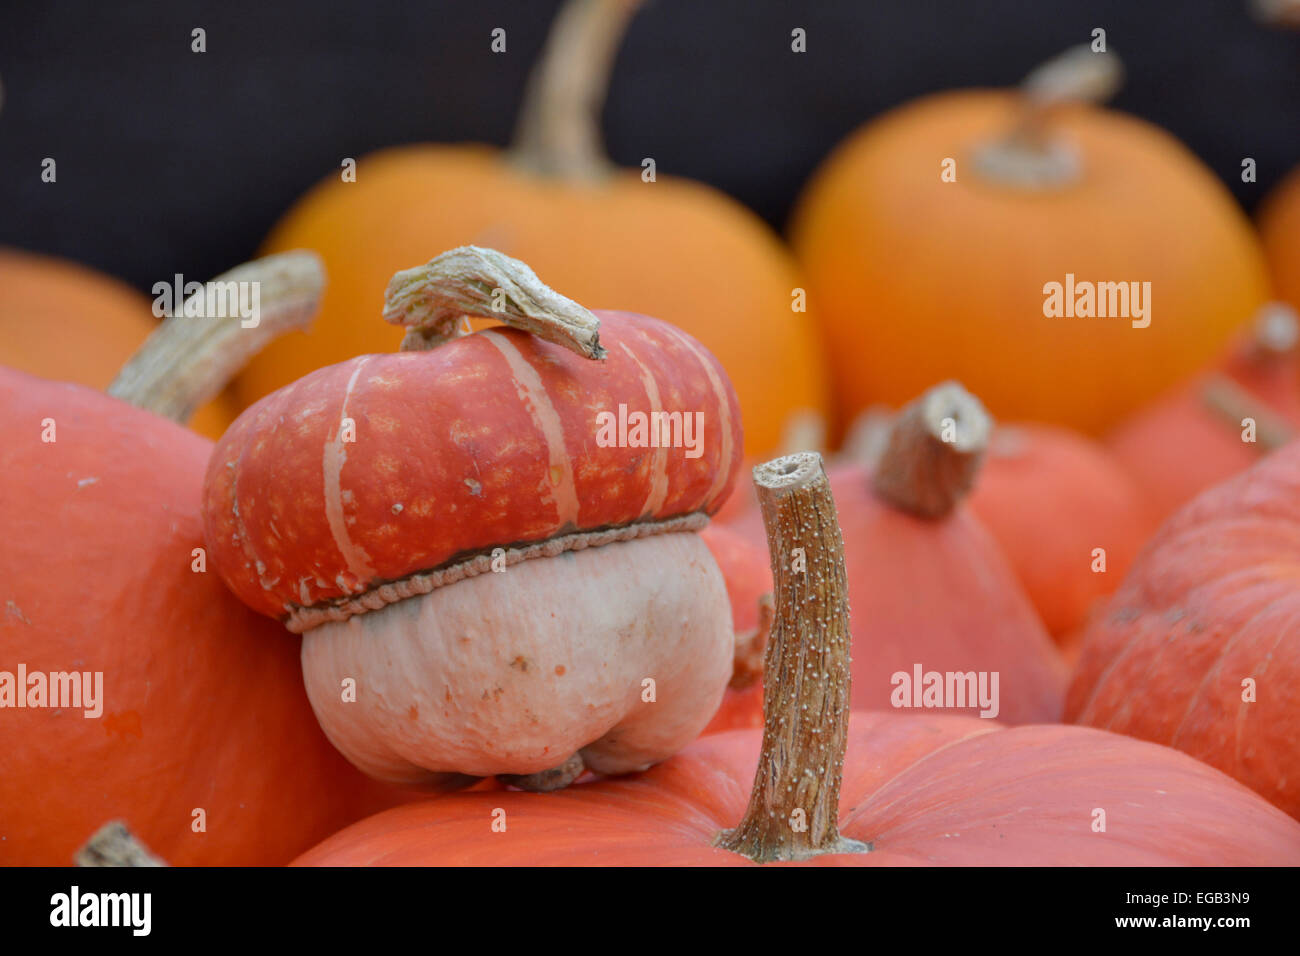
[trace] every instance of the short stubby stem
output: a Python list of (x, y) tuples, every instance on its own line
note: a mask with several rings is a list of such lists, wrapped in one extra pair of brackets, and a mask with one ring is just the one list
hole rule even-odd
[(950, 382), (935, 387), (905, 408), (894, 421), (887, 443), (873, 474), (873, 489), (878, 496), (892, 505), (918, 517), (936, 520), (949, 514), (972, 487), (988, 443), (993, 422), (982, 404), (959, 384)]
[(998, 139), (982, 144), (973, 154), (974, 167), (983, 179), (1014, 187), (1031, 189), (1058, 188), (1077, 181), (1082, 173), (1082, 161), (1073, 145), (1057, 137), (1053, 129), (1054, 119), (1063, 106), (1074, 103), (1102, 103), (1111, 97), (1123, 83), (1123, 65), (1115, 53), (1094, 51), (1089, 44), (1081, 44), (1068, 50), (1036, 68), (1022, 82), (1020, 87), (1021, 109), (1014, 126)]
[(74, 861), (77, 867), (167, 867), (167, 863), (155, 855), (137, 839), (123, 821), (115, 820), (105, 824), (77, 851)]
[(766, 528), (777, 595), (774, 625), (768, 642), (765, 665), (763, 742), (748, 808), (738, 827), (720, 832), (714, 844), (759, 862), (806, 859), (820, 854), (866, 852), (870, 846), (840, 836), (837, 823), (840, 785), (848, 736), (851, 640), (843, 543), (830, 486), (819, 453), (803, 452), (771, 461), (754, 468), (754, 479)]

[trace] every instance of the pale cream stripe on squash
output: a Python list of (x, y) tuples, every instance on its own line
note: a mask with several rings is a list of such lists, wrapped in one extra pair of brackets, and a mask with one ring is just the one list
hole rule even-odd
[[(347, 529), (344, 511), (341, 473), (347, 457), (342, 438), (343, 422), (347, 417), (347, 405), (359, 376), (371, 357), (367, 356), (359, 360), (348, 382), (333, 435), (323, 445), (323, 463), (325, 513), (332, 536), (349, 572), (357, 578), (360, 584), (356, 591), (363, 590), (376, 573), (366, 552), (351, 540)], [(347, 593), (353, 593), (340, 579), (337, 584)]]
[(563, 424), (546, 390), (539, 373), (525, 358), (515, 345), (504, 336), (489, 329), (478, 333), (482, 335), (501, 352), (511, 371), (517, 394), (542, 434), (548, 447), (550, 485), (556, 509), (557, 527), (578, 526), (579, 506), (572, 464), (566, 449)]
[(704, 501), (705, 506), (715, 500), (725, 486), (730, 475), (730, 466), (733, 448), (730, 407), (725, 387), (707, 353), (691, 338), (670, 324), (664, 323), (665, 329), (678, 339), (697, 359), (707, 375), (716, 398), (720, 421), (722, 446), (713, 484)]
[[(655, 448), (652, 456), (650, 489), (641, 513), (642, 518), (652, 516), (662, 507), (668, 489), (667, 460), (668, 449), (662, 444)], [(619, 343), (621, 347), (641, 371), (642, 382), (647, 394), (651, 413), (663, 411), (657, 381), (651, 372), (625, 343)]]

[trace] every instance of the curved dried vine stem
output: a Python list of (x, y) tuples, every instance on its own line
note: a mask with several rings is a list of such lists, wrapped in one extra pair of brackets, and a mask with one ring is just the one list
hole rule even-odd
[(494, 250), (467, 245), (445, 252), (426, 264), (395, 273), (387, 288), (383, 316), (387, 321), (408, 328), (400, 349), (406, 351), (429, 349), (464, 334), (460, 321), (467, 316), (489, 317), (569, 349), (589, 359), (602, 360), (607, 355), (599, 340), (599, 319), (587, 309), (546, 286), (526, 264)]
[(819, 453), (804, 452), (772, 460), (753, 469), (768, 539), (777, 597), (774, 625), (769, 638), (765, 666), (763, 743), (748, 808), (738, 827), (720, 832), (714, 844), (760, 862), (803, 859), (826, 853), (865, 852), (869, 846), (840, 836), (837, 825), (840, 784), (847, 741), (850, 693), (850, 627), (843, 545), (834, 502)]
[(600, 131), (600, 116), (615, 56), (628, 24), (640, 4), (638, 0), (567, 0), (557, 15), (538, 64), (530, 75), (510, 155), (515, 163), (536, 173), (573, 179), (600, 179), (613, 169), (604, 151)]
[[(205, 284), (204, 290), (189, 297), (153, 332), (109, 386), (107, 393), (184, 425), (198, 407), (216, 395), (250, 359), (274, 339), (290, 331), (308, 326), (317, 311), (326, 280), (323, 265), (316, 253), (298, 250), (265, 257), (236, 267)], [(240, 315), (235, 304), (255, 304), (249, 316)]]

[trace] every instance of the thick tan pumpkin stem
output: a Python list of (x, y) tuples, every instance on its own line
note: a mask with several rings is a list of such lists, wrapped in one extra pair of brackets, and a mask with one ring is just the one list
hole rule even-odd
[(1257, 447), (1262, 454), (1275, 450), (1289, 443), (1296, 436), (1293, 428), (1256, 397), (1227, 376), (1215, 375), (1206, 382), (1201, 391), (1201, 396), (1206, 406), (1230, 428), (1243, 429), (1243, 420), (1249, 418), (1255, 421), (1255, 434)]
[(74, 861), (77, 867), (164, 867), (169, 865), (150, 852), (130, 831), (123, 821), (110, 821), (98, 830), (75, 854)]
[(599, 319), (587, 309), (546, 286), (526, 264), (494, 250), (467, 245), (444, 253), (425, 264), (396, 273), (387, 287), (383, 317), (388, 321), (409, 329), (400, 349), (406, 351), (428, 349), (465, 334), (461, 321), (466, 316), (492, 318), (562, 346), (589, 359), (604, 360), (606, 353), (599, 340)]
[(803, 859), (822, 854), (868, 851), (869, 846), (840, 836), (837, 825), (840, 781), (847, 742), (850, 693), (850, 627), (843, 545), (833, 498), (819, 453), (804, 452), (771, 461), (754, 468), (754, 479), (767, 532), (777, 596), (775, 623), (769, 639), (765, 665), (763, 742), (748, 809), (738, 827), (719, 833), (714, 844), (760, 862)]
[(599, 180), (614, 169), (605, 154), (600, 131), (600, 113), (605, 99), (609, 76), (626, 28), (639, 5), (639, 0), (567, 0), (557, 15), (539, 61), (530, 75), (510, 156), (521, 167), (540, 174), (582, 180)]
[(894, 422), (888, 441), (873, 474), (873, 488), (876, 494), (894, 506), (922, 518), (937, 519), (948, 515), (971, 488), (988, 445), (992, 421), (979, 400), (957, 383), (949, 382), (935, 387), (905, 408)]
[(1021, 188), (1053, 188), (1075, 182), (1081, 174), (1080, 159), (1073, 145), (1053, 136), (1053, 119), (1062, 108), (1071, 104), (1105, 102), (1121, 87), (1124, 75), (1122, 63), (1114, 52), (1094, 52), (1088, 43), (1071, 48), (1033, 70), (1021, 83), (1021, 111), (1015, 126), (1003, 137), (978, 149), (974, 156), (975, 169), (985, 178)]
[[(313, 252), (299, 250), (269, 256), (239, 266), (206, 283), (204, 290), (190, 297), (152, 333), (108, 387), (108, 394), (184, 425), (198, 407), (219, 393), (253, 356), (280, 335), (308, 326), (316, 314), (326, 281), (322, 260)], [(237, 314), (242, 306), (250, 306), (248, 316)]]

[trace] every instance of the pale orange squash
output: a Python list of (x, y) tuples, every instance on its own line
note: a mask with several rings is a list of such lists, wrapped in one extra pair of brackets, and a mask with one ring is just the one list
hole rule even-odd
[[(1267, 270), (1250, 223), (1217, 178), (1172, 136), (1140, 119), (1075, 100), (1102, 97), (1119, 82), (1113, 54), (1091, 53), (1085, 46), (1032, 74), (1021, 90), (962, 90), (932, 95), (894, 110), (850, 136), (814, 177), (794, 213), (793, 243), (810, 285), (811, 300), (824, 326), (840, 419), (846, 422), (874, 401), (897, 405), (935, 381), (957, 377), (980, 396), (1000, 419), (1046, 421), (1097, 433), (1212, 359), (1234, 327), (1248, 319), (1268, 295)], [(1150, 283), (1149, 310), (1143, 318), (1106, 293), (1107, 312), (1129, 312), (1121, 317), (1048, 317), (1049, 283), (1067, 284), (1067, 275), (1085, 283)]]
[(1300, 311), (1300, 167), (1296, 167), (1268, 196), (1259, 211), (1258, 222), (1275, 290), (1279, 297)]

